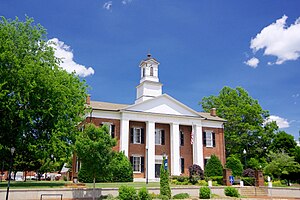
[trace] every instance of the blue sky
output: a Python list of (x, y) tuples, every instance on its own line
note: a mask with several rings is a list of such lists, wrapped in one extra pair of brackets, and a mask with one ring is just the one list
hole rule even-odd
[(241, 86), (247, 90), (252, 97), (258, 100), (263, 109), (269, 110), (274, 120), (278, 121), (282, 129), (298, 138), (300, 127), (300, 12), (300, 0), (259, 0), (251, 1), (231, 0), (227, 1), (217, 0), (151, 0), (65, 0), (61, 1), (31, 0), (0, 0), (0, 15), (9, 18), (19, 17), (23, 21), (26, 15), (33, 18), (47, 29), (48, 37), (57, 43), (57, 56), (64, 57), (66, 70), (74, 70), (87, 81), (91, 88), (89, 92), (94, 100), (130, 104), (134, 103), (136, 91), (140, 76), (138, 63), (147, 56), (148, 50), (161, 63), (159, 74), (160, 81), (164, 84), (163, 91), (195, 110), (201, 111), (201, 106), (197, 104), (204, 96), (217, 95), (224, 86), (236, 87)]

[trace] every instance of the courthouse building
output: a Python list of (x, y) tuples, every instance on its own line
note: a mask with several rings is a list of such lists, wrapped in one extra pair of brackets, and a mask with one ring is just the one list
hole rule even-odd
[[(97, 126), (107, 124), (109, 128), (111, 136), (117, 139), (117, 144), (113, 149), (117, 151), (123, 151), (132, 163), (135, 180), (148, 178), (149, 181), (154, 180), (159, 177), (163, 156), (167, 158), (169, 168), (171, 175), (188, 175), (188, 168), (193, 164), (198, 164), (203, 170), (207, 160), (214, 154), (225, 164), (225, 152), (224, 129), (223, 127), (225, 120), (216, 116), (216, 111), (213, 107), (210, 113), (198, 112), (190, 108), (167, 94), (162, 94), (162, 85), (159, 80), (159, 62), (149, 54), (146, 59), (140, 61), (140, 82), (136, 89), (136, 98), (135, 103), (130, 105), (124, 104), (118, 104), (107, 102), (91, 101), (89, 96), (86, 102), (92, 111), (87, 115), (86, 122), (91, 122)], [(78, 166), (74, 162), (73, 169), (74, 177), (78, 173)]]

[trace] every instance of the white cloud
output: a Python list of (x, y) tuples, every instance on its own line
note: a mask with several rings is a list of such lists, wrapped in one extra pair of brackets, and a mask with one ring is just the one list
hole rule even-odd
[(282, 118), (278, 116), (272, 115), (271, 115), (267, 118), (266, 123), (274, 121), (276, 122), (279, 128), (288, 128), (290, 126), (288, 121), (287, 120), (287, 119)]
[[(280, 65), (286, 61), (293, 60), (297, 60), (300, 56), (300, 16), (293, 25), (292, 23), (289, 27), (285, 24), (288, 17), (284, 15), (284, 16), (268, 26), (262, 29), (260, 33), (257, 34), (255, 38), (251, 40), (250, 48), (254, 51), (254, 53), (261, 49), (264, 50), (264, 55), (269, 55), (278, 57), (275, 64)], [(268, 64), (272, 64), (270, 61)]]
[(299, 97), (300, 95), (298, 92), (297, 94), (293, 94), (292, 97), (295, 98)]
[(111, 10), (112, 8), (112, 1), (107, 1), (109, 2), (105, 2), (103, 6), (103, 8), (107, 10)]
[(122, 4), (125, 5), (132, 2), (132, 0), (122, 0)]
[(73, 59), (74, 56), (72, 51), (69, 46), (67, 46), (64, 42), (60, 41), (56, 38), (51, 38), (53, 39), (48, 40), (49, 45), (54, 48), (55, 51), (54, 54), (56, 57), (61, 59), (62, 61), (60, 64), (60, 66), (68, 72), (71, 73), (75, 71), (76, 74), (82, 77), (85, 77), (94, 74), (94, 69), (90, 67), (88, 67), (88, 68), (82, 65), (76, 63)]
[(260, 61), (258, 61), (260, 60), (254, 57), (250, 59), (249, 60), (244, 62), (245, 64), (251, 67), (256, 68), (258, 65)]

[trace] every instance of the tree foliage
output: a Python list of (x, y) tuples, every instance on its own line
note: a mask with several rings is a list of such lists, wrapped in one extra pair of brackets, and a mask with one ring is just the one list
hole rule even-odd
[(94, 180), (98, 177), (102, 177), (107, 175), (109, 169), (108, 167), (113, 157), (112, 147), (116, 145), (116, 141), (110, 136), (107, 126), (103, 126), (99, 128), (92, 124), (86, 124), (84, 131), (79, 133), (76, 140), (75, 145), (75, 150), (77, 155), (85, 169), (85, 173), (89, 176), (93, 178)]
[(217, 96), (204, 97), (201, 102), (202, 107), (207, 113), (212, 108), (217, 108), (217, 115), (227, 120), (224, 129), (226, 148), (226, 154), (227, 156), (234, 154), (238, 155), (240, 159), (243, 158), (243, 149), (247, 149), (247, 158), (254, 157), (258, 158), (265, 156), (267, 149), (263, 147), (269, 146), (274, 135), (274, 131), (278, 129), (278, 128), (275, 122), (269, 123), (264, 126), (264, 122), (269, 115), (268, 111), (262, 109), (258, 101), (252, 98), (244, 88), (238, 87), (234, 89), (229, 87), (224, 87)]
[(273, 177), (281, 179), (286, 179), (290, 180), (294, 178), (290, 175), (294, 175), (297, 174), (297, 177), (299, 177), (300, 173), (300, 164), (295, 161), (294, 159), (295, 158), (290, 156), (286, 153), (284, 152), (274, 153), (272, 151), (269, 155), (270, 162), (268, 164), (264, 169), (264, 173)]
[(208, 161), (205, 167), (204, 174), (206, 177), (217, 176), (222, 176), (223, 174), (223, 167), (220, 160), (216, 155), (212, 155), (210, 159)]
[(241, 176), (243, 171), (243, 166), (241, 162), (238, 158), (234, 156), (231, 156), (227, 158), (226, 163), (226, 168), (231, 169), (232, 171), (232, 175), (235, 176)]
[(274, 152), (280, 151), (284, 151), (286, 153), (291, 156), (294, 154), (295, 149), (297, 145), (296, 141), (295, 141), (293, 136), (283, 131), (279, 131), (275, 136), (270, 146), (270, 150)]
[[(40, 25), (35, 25), (33, 19), (27, 18), (25, 22), (20, 22), (17, 17), (15, 20), (8, 20), (3, 17), (0, 21), (0, 132), (0, 143), (3, 147), (0, 154), (5, 154), (13, 145), (16, 149), (15, 158), (21, 166), (15, 166), (20, 170), (27, 170), (27, 166), (33, 169), (37, 169), (43, 166), (50, 159), (50, 155), (54, 155), (57, 162), (62, 161), (70, 155), (70, 145), (73, 141), (76, 131), (76, 126), (82, 119), (85, 107), (84, 105), (86, 96), (86, 84), (79, 79), (75, 74), (69, 74), (64, 70), (59, 67), (60, 60), (55, 58), (53, 48), (49, 46), (47, 42), (45, 29)], [(38, 163), (34, 163), (37, 159)]]
[(169, 174), (168, 169), (165, 169), (164, 163), (166, 158), (163, 158), (162, 164), (160, 168), (160, 195), (164, 195), (168, 197), (170, 200), (171, 198), (171, 191), (169, 181)]

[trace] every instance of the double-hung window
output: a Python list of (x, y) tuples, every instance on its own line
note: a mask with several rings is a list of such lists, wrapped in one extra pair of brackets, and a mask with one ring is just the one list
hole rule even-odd
[(130, 142), (134, 144), (144, 144), (144, 130), (143, 128), (135, 127), (133, 128), (131, 128), (130, 137)]
[(109, 122), (103, 122), (102, 125), (106, 125), (108, 127), (109, 133), (113, 139), (114, 137), (115, 139), (115, 125)]
[(180, 132), (180, 146), (184, 146), (184, 133), (181, 129)]
[(137, 173), (144, 172), (144, 157), (142, 156), (132, 156), (130, 157), (130, 161), (131, 163), (133, 168), (133, 172)]
[(158, 145), (165, 145), (165, 131), (160, 129), (156, 129), (155, 132), (155, 144)]
[(216, 146), (215, 141), (215, 133), (211, 131), (205, 131), (203, 134), (203, 142), (205, 147), (214, 147)]

